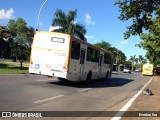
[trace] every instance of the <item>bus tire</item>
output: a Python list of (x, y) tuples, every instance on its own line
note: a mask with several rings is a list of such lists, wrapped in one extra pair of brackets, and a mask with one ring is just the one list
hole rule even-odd
[(87, 77), (86, 82), (89, 83), (91, 82), (92, 76), (92, 71), (89, 71), (87, 75)]

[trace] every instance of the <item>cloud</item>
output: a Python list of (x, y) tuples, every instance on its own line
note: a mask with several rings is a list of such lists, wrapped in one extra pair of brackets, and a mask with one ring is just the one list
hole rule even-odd
[(88, 39), (96, 38), (94, 36), (84, 36)]
[(13, 8), (11, 8), (7, 10), (1, 9), (0, 12), (0, 20), (9, 20), (15, 18), (14, 13), (14, 12)]
[(95, 25), (95, 22), (93, 22), (90, 14), (88, 13), (86, 14), (85, 15), (85, 21), (87, 25)]
[(120, 43), (121, 45), (128, 44), (128, 40), (122, 40)]
[(60, 26), (53, 26), (55, 27), (51, 26), (50, 26), (49, 30), (50, 32), (61, 28)]

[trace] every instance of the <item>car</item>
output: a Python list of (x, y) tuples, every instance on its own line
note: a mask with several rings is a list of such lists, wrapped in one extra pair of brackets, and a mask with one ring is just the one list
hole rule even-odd
[(124, 71), (122, 72), (127, 73), (131, 73), (131, 70), (127, 68), (126, 68), (122, 70)]
[(160, 75), (160, 67), (156, 67), (154, 71), (155, 76), (156, 75)]
[(140, 72), (140, 70), (138, 69), (136, 69), (135, 72)]

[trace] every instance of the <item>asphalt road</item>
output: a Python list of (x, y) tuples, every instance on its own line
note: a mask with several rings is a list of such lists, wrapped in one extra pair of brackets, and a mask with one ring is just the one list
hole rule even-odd
[(89, 84), (83, 83), (78, 83), (67, 81), (59, 81), (55, 78), (48, 78), (44, 76), (36, 75), (0, 75), (0, 111), (104, 111), (108, 110), (124, 101), (124, 100), (128, 100), (135, 95), (140, 88), (152, 77), (148, 76), (142, 76), (141, 73), (134, 73), (130, 74), (126, 73), (113, 73), (111, 78), (107, 80), (94, 80)]

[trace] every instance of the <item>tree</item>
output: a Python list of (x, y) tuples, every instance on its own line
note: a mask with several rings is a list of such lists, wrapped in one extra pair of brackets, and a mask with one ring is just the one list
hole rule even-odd
[(18, 18), (16, 22), (15, 20), (10, 20), (7, 27), (11, 34), (8, 42), (9, 42), (11, 50), (11, 55), (16, 57), (17, 60), (17, 58), (21, 59), (25, 59), (29, 58), (31, 46), (32, 41), (34, 33), (34, 28), (32, 27), (27, 27), (27, 24), (24, 19), (20, 18)]
[(7, 40), (10, 36), (10, 33), (7, 28), (8, 27), (2, 26), (0, 26), (0, 58), (4, 58), (8, 57), (9, 53), (10, 53), (9, 44), (8, 45)]
[(156, 17), (153, 21), (153, 24), (151, 26), (150, 32), (146, 34), (141, 34), (141, 38), (142, 40), (138, 45), (139, 47), (143, 47), (143, 50), (144, 48), (147, 52), (146, 51), (146, 56), (149, 60), (149, 61), (155, 65), (156, 65), (160, 64), (160, 46), (159, 48), (160, 44), (160, 25), (159, 27), (160, 23), (160, 17), (157, 18)]
[(153, 18), (158, 17), (160, 14), (160, 0), (117, 0), (117, 2), (115, 3), (120, 9), (119, 11), (121, 12), (119, 17), (119, 20), (124, 21), (132, 20), (133, 24), (132, 25), (127, 27), (127, 30), (124, 34), (124, 35), (126, 39), (130, 37), (130, 35), (139, 35), (144, 32), (142, 31), (145, 30), (150, 30), (150, 25), (152, 25), (153, 21), (152, 22)]
[(147, 60), (141, 55), (139, 55), (138, 58), (140, 66), (141, 71), (142, 69), (142, 64), (148, 63), (147, 62)]
[(128, 60), (129, 61), (125, 61), (124, 65), (126, 66), (124, 67), (131, 69), (132, 67), (132, 62)]
[(132, 62), (132, 72), (134, 68), (134, 64), (136, 60), (136, 55), (132, 56), (131, 55), (129, 60)]
[(103, 40), (102, 41), (95, 44), (97, 46), (106, 50), (108, 50), (111, 46), (111, 44)]
[(10, 37), (10, 32), (7, 28), (6, 26), (0, 26), (0, 38), (2, 39), (6, 39)]
[(85, 27), (81, 24), (75, 23), (75, 21), (77, 14), (77, 10), (72, 11), (68, 11), (68, 12), (67, 16), (62, 10), (57, 10), (54, 15), (55, 15), (55, 17), (52, 22), (52, 26), (58, 26), (59, 28), (53, 31), (58, 32), (69, 34), (73, 36), (77, 37), (85, 41), (86, 41), (86, 39), (85, 35), (86, 31)]
[(139, 63), (138, 65), (139, 61), (139, 58), (135, 58), (135, 68), (138, 69), (139, 67)]
[(115, 64), (117, 60), (117, 63), (122, 64), (126, 61), (126, 57), (124, 53), (116, 48), (111, 46), (111, 44), (103, 40), (102, 41), (95, 44), (97, 46), (106, 50), (107, 51), (111, 52), (113, 55), (113, 61)]

